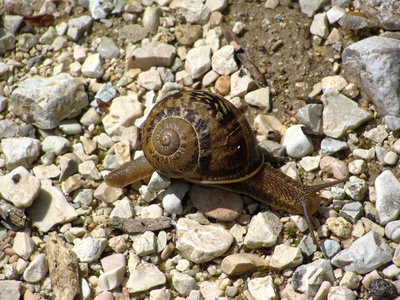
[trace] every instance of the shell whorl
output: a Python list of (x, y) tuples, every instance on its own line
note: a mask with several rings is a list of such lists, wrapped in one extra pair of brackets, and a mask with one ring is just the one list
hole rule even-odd
[(146, 120), (143, 130), (142, 142), (145, 155), (150, 164), (161, 173), (169, 177), (182, 178), (193, 182), (210, 183), (214, 184), (241, 181), (251, 176), (259, 170), (263, 164), (263, 157), (259, 150), (254, 136), (248, 123), (242, 113), (228, 101), (215, 95), (205, 92), (180, 92), (166, 97), (155, 105)]

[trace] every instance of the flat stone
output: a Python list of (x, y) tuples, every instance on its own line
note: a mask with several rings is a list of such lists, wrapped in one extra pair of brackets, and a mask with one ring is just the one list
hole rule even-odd
[(27, 137), (21, 137), (19, 138), (6, 138), (1, 140), (1, 145), (2, 151), (5, 156), (6, 160), (6, 165), (8, 169), (13, 169), (21, 166), (25, 168), (30, 169), (32, 163), (37, 159), (40, 154), (40, 141), (36, 139)]
[(136, 255), (141, 256), (143, 256), (151, 254), (156, 252), (157, 248), (157, 240), (155, 234), (151, 231), (147, 231), (141, 235), (137, 237), (135, 237), (133, 245), (133, 249)]
[(221, 263), (221, 268), (223, 272), (231, 276), (237, 276), (256, 271), (258, 268), (269, 267), (269, 262), (265, 259), (261, 258), (259, 255), (247, 253), (236, 253), (228, 256), (223, 259)]
[(274, 284), (272, 276), (267, 276), (265, 277), (260, 277), (251, 279), (248, 283), (248, 288), (251, 295), (255, 300), (258, 300), (271, 299), (271, 300), (279, 298), (277, 293), (275, 290)]
[(0, 193), (3, 198), (19, 208), (28, 207), (30, 206), (39, 194), (41, 185), (41, 183), (39, 179), (29, 173), (24, 167), (21, 166), (16, 168), (12, 171), (6, 175), (0, 177)]
[(332, 265), (343, 268), (346, 272), (350, 271), (359, 274), (365, 274), (380, 267), (382, 265), (392, 260), (393, 251), (383, 238), (378, 235), (375, 231), (372, 230), (352, 243), (353, 244), (347, 249), (343, 250), (332, 258)]
[(273, 254), (270, 261), (270, 266), (275, 269), (279, 269), (279, 270), (287, 268), (292, 268), (296, 267), (302, 263), (303, 261), (303, 257), (300, 249), (298, 248), (288, 246), (284, 244), (281, 244), (276, 246)]
[(178, 241), (176, 245), (177, 249), (187, 258), (196, 263), (201, 263), (209, 261), (225, 253), (233, 242), (233, 237), (227, 230), (217, 225), (200, 225), (198, 222), (184, 218), (181, 218), (177, 223), (177, 231)]
[(25, 232), (17, 232), (15, 237), (14, 240), (13, 249), (17, 255), (26, 260), (28, 260), (28, 259), (34, 250), (35, 249), (35, 245), (29, 233)]
[(323, 130), (326, 135), (333, 138), (338, 138), (344, 135), (347, 130), (354, 129), (356, 128), (373, 117), (371, 113), (365, 109), (358, 106), (357, 103), (343, 95), (339, 94), (337, 90), (328, 87), (321, 98), (321, 100), (324, 106), (323, 115)]
[(239, 194), (214, 188), (209, 188), (196, 185), (192, 185), (189, 191), (189, 196), (194, 206), (205, 215), (212, 218), (223, 221), (230, 221), (235, 219), (242, 213), (243, 205), (242, 197)]
[(267, 88), (261, 88), (253, 91), (246, 94), (244, 98), (247, 103), (251, 105), (257, 106), (266, 111), (270, 111), (270, 91), (269, 87), (265, 87)]
[(252, 218), (246, 235), (244, 241), (245, 246), (251, 249), (255, 249), (263, 247), (270, 247), (276, 244), (278, 238), (283, 226), (281, 222), (277, 216), (268, 211), (263, 213), (259, 213)]
[(251, 88), (255, 86), (256, 83), (247, 69), (241, 69), (231, 75), (231, 96), (234, 97), (243, 97)]
[(166, 283), (166, 278), (163, 272), (160, 271), (155, 265), (142, 260), (137, 256), (131, 252), (128, 266), (129, 264), (129, 271), (130, 275), (128, 280), (125, 285), (129, 292), (130, 293), (135, 293), (149, 290), (157, 286), (162, 285)]
[(148, 90), (157, 90), (161, 88), (162, 87), (162, 83), (160, 75), (155, 68), (151, 68), (150, 70), (146, 71), (140, 73), (137, 80), (137, 83)]
[(99, 200), (103, 201), (106, 203), (112, 203), (119, 199), (123, 194), (123, 189), (121, 188), (111, 187), (107, 185), (107, 184), (103, 182), (98, 187), (95, 191), (94, 193), (94, 197)]
[(1, 280), (0, 283), (0, 299), (15, 300), (19, 300), (21, 295), (21, 291), (22, 281), (12, 280)]
[(33, 124), (41, 129), (54, 129), (64, 119), (79, 114), (81, 110), (88, 105), (88, 97), (81, 81), (72, 77), (69, 74), (63, 73), (56, 76), (47, 78), (43, 77), (29, 78), (24, 81), (19, 83), (18, 88), (13, 91), (10, 103), (10, 111), (19, 116), (25, 121)]
[(41, 189), (39, 194), (31, 206), (26, 211), (32, 221), (33, 225), (43, 232), (48, 232), (55, 224), (62, 224), (73, 220), (77, 218), (78, 214), (75, 210), (69, 203), (59, 188), (53, 186), (46, 181), (42, 181)]
[(296, 112), (296, 117), (300, 123), (314, 130), (315, 132), (322, 133), (322, 114), (323, 106), (320, 104), (307, 104), (307, 105), (299, 109), (297, 113)]

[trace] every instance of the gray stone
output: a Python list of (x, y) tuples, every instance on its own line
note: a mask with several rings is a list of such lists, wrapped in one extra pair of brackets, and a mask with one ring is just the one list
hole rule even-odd
[(12, 280), (1, 280), (0, 283), (0, 299), (15, 300), (19, 300), (21, 295), (21, 291), (22, 281)]
[(399, 117), (387, 115), (387, 116), (384, 117), (384, 121), (386, 125), (387, 125), (389, 129), (393, 131), (397, 131), (400, 130), (400, 119)]
[(14, 49), (15, 45), (15, 37), (14, 35), (10, 33), (5, 31), (3, 28), (0, 28), (0, 53), (5, 53), (6, 51)]
[(321, 142), (321, 154), (324, 156), (328, 156), (340, 151), (348, 148), (347, 143), (343, 141), (337, 140), (329, 137), (324, 139)]
[(28, 169), (30, 169), (32, 163), (37, 159), (40, 154), (40, 141), (36, 139), (25, 137), (18, 138), (6, 138), (1, 140), (1, 145), (2, 151), (5, 156), (6, 160), (6, 165), (8, 169), (13, 169), (19, 166), (22, 166)]
[(18, 40), (18, 45), (21, 51), (25, 52), (29, 52), (32, 48), (36, 46), (38, 42), (38, 38), (34, 35), (30, 33), (26, 33), (24, 34), (18, 35), (17, 42)]
[(323, 117), (323, 130), (326, 135), (333, 138), (338, 138), (344, 135), (347, 130), (354, 129), (361, 125), (363, 123), (373, 118), (373, 115), (365, 109), (358, 106), (358, 104), (340, 93), (336, 90), (328, 87), (321, 98), (321, 100), (324, 106)]
[(105, 37), (104, 37), (99, 45), (97, 49), (97, 51), (100, 55), (102, 58), (107, 59), (117, 58), (119, 55), (120, 54), (119, 49), (114, 43), (112, 39)]
[(358, 239), (348, 248), (340, 252), (332, 258), (332, 265), (343, 268), (347, 272), (354, 272), (358, 274), (365, 274), (380, 267), (382, 265), (392, 260), (393, 251), (383, 238), (377, 234), (374, 230), (372, 230)]
[(119, 30), (119, 39), (124, 40), (131, 41), (129, 42), (135, 43), (139, 42), (145, 38), (148, 34), (148, 31), (141, 26), (137, 24), (128, 24), (130, 25), (126, 25)]
[(299, 1), (301, 12), (307, 15), (308, 17), (312, 18), (316, 12), (326, 4), (330, 1), (327, 0), (301, 0)]
[(371, 0), (360, 0), (360, 7), (363, 12), (368, 16), (368, 18), (377, 23), (380, 28), (387, 30), (400, 30), (400, 6), (398, 2), (394, 2), (390, 0), (377, 1)]
[(68, 151), (71, 145), (70, 141), (63, 137), (57, 136), (47, 136), (42, 142), (42, 150), (45, 152), (52, 152), (56, 155), (61, 155)]
[(92, 24), (92, 18), (89, 16), (85, 15), (80, 17), (71, 19), (68, 22), (68, 27), (67, 36), (74, 41), (77, 41), (83, 34), (85, 32), (89, 30)]
[(330, 258), (334, 256), (336, 254), (341, 250), (341, 248), (340, 244), (336, 241), (330, 239), (326, 239), (321, 246), (321, 250), (325, 256), (325, 257)]
[(316, 246), (312, 238), (306, 235), (305, 235), (300, 242), (297, 247), (301, 250), (302, 254), (309, 257), (310, 256), (316, 251), (317, 251), (317, 244)]
[(326, 259), (320, 259), (311, 263), (304, 265), (298, 267), (293, 274), (292, 279), (292, 284), (294, 289), (305, 294), (307, 297), (311, 297), (315, 296), (319, 288), (323, 281), (328, 281), (332, 283), (335, 279), (330, 261)]
[(353, 224), (362, 216), (363, 212), (363, 207), (361, 203), (357, 201), (350, 201), (343, 206), (339, 213), (339, 216), (342, 217)]
[(176, 225), (178, 241), (176, 245), (177, 249), (181, 252), (184, 257), (196, 263), (201, 263), (209, 261), (225, 253), (233, 242), (233, 237), (227, 230), (220, 226), (216, 225), (200, 225), (198, 222), (184, 218), (180, 218)]
[(359, 178), (355, 176), (351, 176), (348, 182), (346, 182), (345, 187), (345, 191), (348, 196), (352, 199), (355, 200), (360, 201), (364, 199), (368, 191), (368, 187), (365, 181), (365, 180)]
[(400, 88), (397, 84), (400, 76), (400, 41), (395, 39), (374, 36), (362, 40), (347, 47), (343, 52), (342, 57), (344, 73), (349, 81), (357, 84), (361, 89), (362, 96), (372, 101), (383, 115), (387, 114), (396, 116), (400, 116)]
[(388, 223), (388, 222), (396, 220), (400, 214), (400, 200), (398, 196), (400, 193), (400, 184), (398, 180), (394, 174), (388, 170), (384, 170), (375, 180), (376, 202), (376, 208), (379, 224), (384, 225)]
[[(23, 22), (23, 18), (22, 16), (14, 15), (5, 15), (4, 18), (4, 27), (6, 30), (8, 32), (14, 35), (22, 23)], [(54, 26), (49, 28), (53, 28), (54, 30)]]
[(79, 79), (75, 79), (68, 74), (63, 73), (56, 76), (47, 78), (41, 77), (29, 78), (19, 84), (19, 87), (13, 91), (10, 103), (10, 111), (19, 116), (25, 121), (33, 124), (42, 129), (54, 129), (63, 119), (74, 116), (80, 113), (81, 109), (88, 105), (88, 98), (83, 85)]
[(176, 181), (167, 189), (162, 199), (162, 203), (163, 207), (168, 213), (173, 214), (182, 214), (183, 209), (181, 201), (183, 200), (183, 198), (190, 187), (190, 185), (186, 183), (178, 181)]
[(323, 106), (320, 104), (307, 104), (307, 105), (299, 109), (297, 113), (296, 114), (296, 118), (297, 118), (299, 122), (315, 131), (315, 132), (322, 133), (322, 114)]

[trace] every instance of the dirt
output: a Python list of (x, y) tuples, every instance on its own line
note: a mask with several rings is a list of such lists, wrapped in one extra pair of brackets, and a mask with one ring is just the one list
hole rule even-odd
[[(303, 104), (313, 86), (324, 77), (334, 75), (332, 70), (335, 57), (340, 58), (339, 52), (333, 50), (331, 46), (313, 46), (309, 29), (312, 20), (300, 12), (300, 8), (298, 2), (283, 1), (275, 10), (265, 9), (265, 2), (236, 0), (231, 0), (229, 6), (224, 12), (226, 22), (232, 26), (236, 22), (240, 21), (246, 25), (246, 30), (238, 36), (243, 45), (267, 79), (267, 84), (271, 89), (274, 114), (279, 117), (289, 116)], [(282, 44), (273, 50), (273, 46), (278, 42)]]

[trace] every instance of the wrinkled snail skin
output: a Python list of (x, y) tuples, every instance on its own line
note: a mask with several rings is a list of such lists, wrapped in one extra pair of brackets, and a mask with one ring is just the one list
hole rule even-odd
[(264, 162), (264, 158), (249, 124), (241, 112), (228, 101), (215, 95), (205, 92), (181, 92), (167, 97), (154, 106), (144, 124), (142, 136), (142, 143), (145, 156), (129, 162), (117, 169), (110, 172), (105, 181), (109, 186), (122, 187), (149, 177), (156, 170), (167, 177), (176, 178), (181, 178), (187, 181), (214, 187), (247, 195), (259, 201), (294, 214), (303, 214), (308, 224), (313, 241), (318, 244), (312, 229), (312, 216), (323, 202), (316, 192), (326, 187), (339, 183), (335, 182), (314, 186), (307, 186), (300, 183)]

